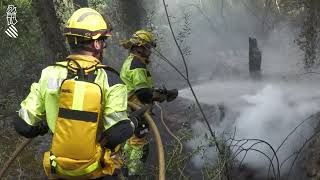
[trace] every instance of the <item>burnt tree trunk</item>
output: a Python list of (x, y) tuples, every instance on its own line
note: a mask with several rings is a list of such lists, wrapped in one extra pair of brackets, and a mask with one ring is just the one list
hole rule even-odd
[(56, 14), (55, 8), (52, 0), (33, 0), (33, 8), (35, 9), (37, 17), (39, 18), (40, 26), (42, 31), (43, 37), (42, 39), (44, 44), (45, 52), (47, 57), (47, 61), (48, 63), (52, 63), (56, 61), (57, 60), (62, 59), (66, 57), (68, 53), (62, 33), (59, 27), (59, 20)]
[(73, 0), (74, 9), (78, 9), (84, 7), (88, 7), (88, 1), (86, 0)]
[(319, 62), (317, 59), (317, 48), (318, 34), (319, 20), (318, 20), (320, 16), (319, 15), (320, 4), (319, 0), (309, 0), (311, 1), (306, 1), (307, 16), (304, 23), (304, 28), (303, 26), (304, 32), (303, 32), (305, 39), (305, 69), (309, 70), (311, 68), (318, 64)]
[(120, 5), (122, 14), (122, 17), (123, 29), (126, 34), (127, 37), (131, 36), (132, 34), (133, 33), (139, 29), (143, 28), (145, 27), (141, 27), (143, 24), (143, 20), (144, 16), (146, 13), (145, 9), (143, 7), (143, 0), (119, 0)]
[(261, 78), (261, 51), (259, 50), (257, 40), (254, 38), (249, 37), (249, 68), (250, 76), (255, 79), (257, 79)]
[[(130, 38), (135, 31), (139, 29), (144, 28), (144, 19), (146, 15), (146, 11), (144, 9), (144, 5), (142, 0), (109, 0), (107, 10), (104, 15), (109, 22), (112, 26), (114, 30), (112, 39), (110, 39), (110, 43), (115, 44), (119, 44), (119, 40), (124, 40)], [(120, 70), (122, 66), (122, 62), (119, 63), (119, 59), (123, 60), (127, 58), (128, 52), (122, 48), (114, 48), (110, 46), (107, 52), (109, 57), (108, 62), (113, 68)]]

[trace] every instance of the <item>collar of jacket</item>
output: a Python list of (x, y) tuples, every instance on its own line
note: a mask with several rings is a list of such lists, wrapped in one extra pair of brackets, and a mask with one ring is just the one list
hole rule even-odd
[[(92, 56), (88, 55), (82, 55), (76, 54), (72, 54), (67, 57), (67, 59), (71, 59), (76, 61), (82, 68), (90, 68), (90, 69), (97, 65), (101, 65), (101, 62), (99, 60)], [(72, 62), (71, 61), (70, 66), (72, 66), (74, 68), (79, 68)]]
[(76, 54), (72, 54), (68, 56), (67, 59), (72, 59), (78, 61), (82, 61), (93, 64), (101, 64), (101, 62), (96, 58), (90, 55), (84, 55)]
[(146, 65), (150, 63), (148, 62), (150, 62), (148, 58), (145, 58), (135, 54), (131, 53), (130, 52), (130, 56), (134, 56), (133, 57), (141, 62)]
[[(67, 66), (68, 64), (68, 59), (71, 59), (77, 62), (81, 67), (81, 68), (85, 69), (85, 73), (87, 74), (90, 72), (95, 70), (97, 66), (103, 66), (99, 60), (92, 56), (88, 55), (71, 54), (73, 55), (69, 55), (66, 60), (59, 62), (56, 63), (56, 64), (64, 66)], [(78, 66), (74, 63), (76, 62), (71, 61), (69, 65), (70, 67), (70, 68), (68, 67), (69, 70), (73, 71), (76, 69), (78, 69)]]

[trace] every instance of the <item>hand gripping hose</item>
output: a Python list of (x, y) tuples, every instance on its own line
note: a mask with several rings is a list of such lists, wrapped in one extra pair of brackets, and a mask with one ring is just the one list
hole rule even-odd
[[(155, 139), (155, 143), (156, 143), (158, 157), (159, 165), (159, 180), (165, 180), (165, 165), (164, 150), (163, 145), (159, 131), (153, 119), (150, 114), (146, 113), (143, 115), (149, 124), (150, 129), (151, 127), (151, 131)], [(140, 106), (134, 103), (130, 102), (128, 102), (128, 106), (134, 110), (137, 110), (141, 108)]]

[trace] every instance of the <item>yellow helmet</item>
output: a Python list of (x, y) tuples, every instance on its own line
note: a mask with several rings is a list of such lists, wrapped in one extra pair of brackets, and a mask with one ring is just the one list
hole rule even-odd
[(127, 49), (130, 49), (133, 45), (138, 46), (143, 46), (149, 48), (156, 47), (156, 44), (155, 39), (153, 33), (145, 30), (139, 30), (135, 32), (130, 39), (131, 40), (125, 40), (120, 42), (121, 45)]
[(111, 27), (107, 25), (107, 24), (102, 15), (95, 10), (90, 8), (80, 8), (74, 12), (68, 21), (64, 31), (64, 36), (71, 36), (82, 37), (86, 39), (92, 39), (94, 40), (99, 38), (100, 37), (106, 37), (111, 36)]

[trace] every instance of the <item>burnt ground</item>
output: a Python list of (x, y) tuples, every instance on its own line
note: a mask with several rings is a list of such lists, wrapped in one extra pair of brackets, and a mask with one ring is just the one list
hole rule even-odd
[[(192, 150), (184, 145), (182, 153), (179, 155), (176, 151), (172, 158), (172, 154), (179, 146), (175, 139), (169, 134), (160, 120), (160, 112), (158, 108), (154, 107), (153, 111), (155, 120), (158, 127), (160, 131), (164, 146), (166, 154), (166, 162), (168, 166), (167, 173), (167, 179), (198, 179), (202, 178), (202, 174), (201, 170), (194, 167), (190, 160)], [(191, 125), (198, 121), (203, 121), (202, 117), (197, 108), (193, 102), (182, 98), (178, 98), (174, 101), (169, 103), (161, 103), (164, 113), (164, 120), (167, 125), (174, 134), (180, 138), (183, 144), (192, 137)], [(216, 107), (204, 104), (202, 106), (207, 117), (212, 117), (216, 111)], [(157, 158), (153, 155), (147, 160), (150, 162), (157, 162)], [(182, 176), (177, 167), (184, 170)], [(155, 144), (151, 144), (153, 150), (155, 150), (154, 145)], [(171, 161), (181, 162), (182, 163), (175, 163)]]
[[(281, 172), (281, 180), (320, 180), (320, 127), (318, 124), (314, 137), (308, 142), (299, 155), (288, 179), (287, 176), (287, 172)], [(191, 124), (197, 121), (203, 121), (201, 116), (198, 111), (193, 102), (182, 98), (177, 98), (174, 102), (168, 103), (163, 103), (162, 106), (165, 112), (165, 122), (175, 134), (181, 137), (181, 131), (191, 133)], [(268, 178), (263, 177), (261, 174), (261, 170), (249, 166), (245, 164), (240, 167), (238, 166), (238, 162), (235, 162), (235, 165), (230, 169), (231, 179), (238, 180), (267, 180)], [(172, 147), (173, 142), (177, 146), (176, 142), (167, 132), (160, 122), (159, 110), (154, 110), (157, 123), (161, 133), (165, 146), (167, 162), (170, 160), (170, 156), (172, 153)], [(184, 179), (203, 179), (203, 175), (201, 169), (197, 169), (191, 162), (189, 158), (185, 163), (184, 175), (189, 178)], [(204, 110), (207, 117), (212, 117), (217, 110), (217, 106), (211, 106), (206, 104), (202, 104)], [(176, 167), (171, 170), (168, 170), (167, 177), (169, 179), (176, 179), (181, 176)], [(181, 157), (190, 157), (189, 151), (192, 151), (185, 146)], [(152, 162), (156, 162), (156, 157), (152, 157)], [(314, 118), (320, 119), (319, 116)], [(220, 122), (212, 122), (214, 124)], [(183, 140), (186, 142), (187, 138)]]
[[(301, 179), (314, 180), (319, 180), (320, 178), (320, 125), (319, 123), (315, 131), (314, 136), (306, 145), (301, 153), (301, 157), (297, 163), (297, 169), (298, 169), (297, 173), (293, 173), (293, 176), (297, 176)], [(318, 115), (317, 119), (319, 120), (320, 118)]]

